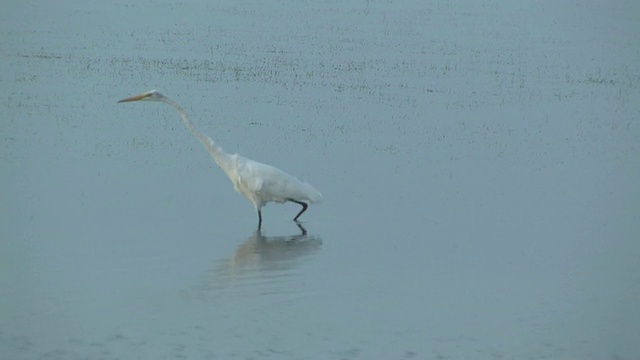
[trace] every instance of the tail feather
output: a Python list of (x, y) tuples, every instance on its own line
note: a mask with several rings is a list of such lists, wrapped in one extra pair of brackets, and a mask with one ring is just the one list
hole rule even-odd
[(321, 193), (308, 183), (305, 183), (307, 189), (306, 190), (306, 196), (309, 202), (312, 203), (319, 203), (323, 201), (323, 197)]

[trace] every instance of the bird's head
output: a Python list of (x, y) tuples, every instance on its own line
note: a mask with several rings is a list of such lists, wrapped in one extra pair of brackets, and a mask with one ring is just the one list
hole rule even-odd
[(151, 90), (144, 93), (123, 99), (117, 102), (120, 103), (124, 102), (141, 101), (163, 101), (166, 97), (157, 91), (155, 90)]

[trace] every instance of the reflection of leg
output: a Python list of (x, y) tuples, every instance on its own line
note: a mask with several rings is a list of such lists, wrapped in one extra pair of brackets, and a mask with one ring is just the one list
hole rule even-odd
[(258, 209), (258, 216), (259, 220), (258, 225), (258, 229), (262, 228), (261, 227), (262, 219), (261, 213), (261, 209)]
[(300, 236), (305, 236), (307, 235), (307, 231), (306, 230), (302, 225), (302, 224), (296, 221), (296, 225), (298, 226), (302, 233)]
[(288, 200), (296, 203), (302, 206), (302, 207), (301, 211), (297, 214), (293, 220), (295, 221), (306, 211), (308, 206), (306, 203), (292, 199), (288, 199)]

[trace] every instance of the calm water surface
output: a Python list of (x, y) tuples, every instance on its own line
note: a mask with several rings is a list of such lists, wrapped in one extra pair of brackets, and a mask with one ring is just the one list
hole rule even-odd
[[(638, 359), (640, 332), (640, 148), (640, 49), (637, 38), (640, 9), (636, 2), (558, 4), (534, 2), (343, 2), (301, 3), (144, 1), (140, 2), (76, 3), (5, 2), (0, 7), (2, 24), (1, 129), (0, 262), (0, 358), (13, 359)], [(197, 125), (227, 150), (280, 167), (319, 188), (326, 200), (304, 213), (302, 228), (290, 221), (300, 207), (294, 204), (266, 206), (263, 231), (256, 231), (256, 215), (168, 106), (156, 103), (116, 104), (118, 99), (156, 88), (182, 104)]]

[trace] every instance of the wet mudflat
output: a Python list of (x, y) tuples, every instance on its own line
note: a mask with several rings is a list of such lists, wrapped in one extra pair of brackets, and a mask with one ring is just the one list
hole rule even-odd
[[(638, 6), (633, 2), (596, 5), (585, 2), (562, 4), (468, 2), (449, 4), (376, 2), (304, 4), (131, 2), (127, 3), (3, 4), (1, 102), (0, 353), (9, 359), (262, 359), (545, 359), (634, 359), (640, 356), (636, 342), (640, 335), (640, 225), (640, 171)], [(185, 106), (195, 124), (228, 151), (276, 166), (316, 186), (326, 199), (303, 214), (301, 228), (291, 221), (299, 205), (267, 205), (261, 232), (256, 230), (256, 215), (169, 106), (156, 103), (116, 104), (118, 99), (156, 88)]]

